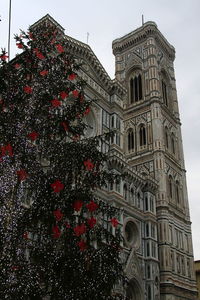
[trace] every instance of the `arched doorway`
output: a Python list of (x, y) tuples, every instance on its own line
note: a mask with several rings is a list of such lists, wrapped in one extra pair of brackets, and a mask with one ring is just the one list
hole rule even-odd
[(142, 297), (142, 292), (141, 288), (139, 284), (135, 279), (131, 279), (129, 282), (126, 292), (126, 300), (140, 300), (144, 299)]

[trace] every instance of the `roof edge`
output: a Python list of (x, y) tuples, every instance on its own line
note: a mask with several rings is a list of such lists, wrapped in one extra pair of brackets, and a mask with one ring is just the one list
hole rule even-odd
[(48, 14), (45, 15), (45, 16), (40, 19), (30, 26), (30, 28), (33, 28), (42, 23), (46, 21), (48, 21), (52, 23), (57, 27), (63, 32), (66, 30), (52, 17)]

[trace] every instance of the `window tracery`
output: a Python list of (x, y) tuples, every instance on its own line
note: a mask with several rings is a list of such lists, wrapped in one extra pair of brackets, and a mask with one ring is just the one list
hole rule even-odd
[(160, 87), (162, 99), (164, 105), (169, 108), (170, 104), (169, 102), (170, 94), (170, 86), (169, 82), (170, 84), (169, 78), (165, 70), (164, 69), (161, 73), (161, 79), (160, 83), (161, 87)]
[(163, 102), (168, 108), (168, 100), (167, 87), (166, 83), (163, 79), (162, 81), (162, 92)]
[(133, 129), (129, 129), (128, 132), (128, 151), (133, 151), (134, 149), (134, 145), (135, 147), (134, 142), (134, 134)]
[(123, 191), (123, 195), (125, 200), (129, 199), (128, 198), (127, 196), (128, 196), (127, 186), (128, 185), (124, 184)]
[(175, 147), (175, 136), (173, 132), (171, 135), (171, 149), (173, 154), (177, 153), (176, 152)]
[(129, 83), (130, 93), (130, 102), (131, 104), (136, 102), (142, 100), (143, 96), (143, 94), (142, 89), (143, 91), (142, 84), (142, 78), (141, 74), (137, 72), (137, 74), (134, 74), (131, 78)]
[(165, 143), (166, 149), (169, 149), (169, 136), (168, 129), (169, 128), (165, 127)]
[(146, 135), (146, 129), (144, 125), (145, 124), (141, 124), (139, 128), (139, 142), (140, 146), (145, 146), (147, 142)]
[(176, 180), (175, 185), (175, 192), (176, 202), (179, 203), (180, 203), (180, 187), (179, 182), (180, 181)]
[(173, 180), (171, 175), (170, 174), (168, 179), (169, 181), (169, 195), (172, 200), (173, 196)]

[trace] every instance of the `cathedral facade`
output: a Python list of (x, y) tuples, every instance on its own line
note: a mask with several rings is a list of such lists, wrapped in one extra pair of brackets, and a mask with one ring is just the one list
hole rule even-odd
[(95, 101), (91, 112), (86, 119), (88, 125), (87, 136), (99, 135), (114, 129), (115, 133), (110, 142), (101, 143), (101, 151), (110, 153), (110, 166), (116, 174), (125, 174), (123, 180), (109, 185), (98, 192), (101, 198), (122, 209), (120, 220), (124, 238), (122, 258), (129, 283), (126, 293), (129, 300), (189, 300), (196, 299), (196, 285), (193, 267), (193, 254), (191, 228), (187, 193), (181, 129), (173, 62), (175, 58), (175, 50), (161, 33), (154, 22), (146, 22), (141, 27), (122, 37), (113, 41), (112, 47), (115, 58), (115, 80), (111, 79), (89, 46), (71, 37), (64, 34), (64, 30), (54, 19), (47, 15), (32, 26), (46, 20), (53, 23), (62, 31), (67, 51), (72, 54), (83, 64), (79, 75), (87, 82), (86, 97)]

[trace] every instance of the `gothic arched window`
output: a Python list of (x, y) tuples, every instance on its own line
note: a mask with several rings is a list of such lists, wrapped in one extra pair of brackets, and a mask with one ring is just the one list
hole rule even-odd
[(147, 300), (152, 300), (151, 293), (151, 286), (148, 286), (147, 293)]
[(133, 103), (134, 101), (134, 91), (133, 78), (131, 78), (130, 81), (130, 103)]
[(127, 186), (128, 185), (124, 184), (123, 191), (123, 195), (125, 200), (127, 200)]
[(169, 138), (168, 129), (169, 128), (165, 127), (165, 143), (167, 150), (169, 147)]
[(169, 175), (169, 195), (172, 200), (173, 194), (173, 184), (172, 177), (173, 176)]
[(146, 137), (146, 129), (144, 125), (142, 124), (139, 129), (139, 140), (140, 146), (142, 146), (146, 145), (147, 142)]
[(172, 153), (175, 154), (175, 137), (173, 132), (171, 136), (171, 141)]
[(147, 222), (146, 227), (146, 236), (149, 237), (149, 224)]
[(149, 264), (147, 267), (147, 278), (150, 279), (151, 277), (151, 269)]
[(176, 202), (179, 203), (180, 201), (180, 188), (179, 183), (177, 180), (175, 185), (176, 189), (175, 187), (175, 192)]
[(130, 79), (130, 103), (132, 103), (136, 102), (140, 100), (142, 100), (143, 95), (142, 94), (142, 79), (141, 74), (137, 75), (136, 75)]
[(132, 187), (130, 191), (130, 197), (133, 204), (134, 202), (134, 191)]
[(167, 106), (168, 106), (168, 102), (167, 87), (166, 83), (163, 79), (162, 82), (162, 91), (163, 103)]
[(134, 133), (132, 129), (131, 128), (128, 132), (128, 151), (130, 151), (134, 149)]
[(145, 200), (145, 209), (147, 212), (149, 208), (148, 201), (148, 197), (146, 195)]

